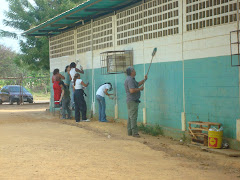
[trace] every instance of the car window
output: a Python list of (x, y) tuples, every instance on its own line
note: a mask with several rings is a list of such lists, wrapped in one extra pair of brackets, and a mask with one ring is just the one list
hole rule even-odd
[(5, 88), (4, 86), (1, 90), (1, 92), (7, 92), (6, 86)]
[[(20, 87), (16, 86), (14, 87), (10, 87), (10, 92), (20, 92)], [(22, 90), (25, 94), (26, 93), (28, 92), (23, 86)]]

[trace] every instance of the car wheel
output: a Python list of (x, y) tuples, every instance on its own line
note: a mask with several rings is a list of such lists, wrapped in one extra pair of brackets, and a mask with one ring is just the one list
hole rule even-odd
[(17, 103), (17, 105), (20, 105), (20, 100), (18, 100)]
[(2, 104), (2, 100), (0, 100), (0, 106)]
[(33, 103), (33, 100), (30, 100), (27, 102), (32, 103)]
[(13, 100), (14, 99), (10, 98), (10, 105), (13, 105)]

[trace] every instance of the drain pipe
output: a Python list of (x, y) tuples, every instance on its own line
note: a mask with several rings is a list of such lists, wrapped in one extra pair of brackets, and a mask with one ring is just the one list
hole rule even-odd
[[(239, 0), (237, 0), (237, 42), (239, 42)], [(240, 119), (237, 119), (236, 122), (236, 138), (239, 142), (240, 140)], [(240, 111), (240, 66), (238, 67), (239, 73), (239, 113)], [(238, 55), (239, 53), (239, 43), (238, 45)], [(239, 54), (238, 56), (238, 64), (239, 62)]]
[[(239, 0), (237, 0), (237, 32), (238, 38), (237, 36), (239, 42)], [(239, 69), (239, 113), (240, 111), (240, 66), (238, 67)], [(238, 45), (238, 54), (239, 52), (239, 43)], [(239, 60), (239, 54), (238, 56), (238, 62)], [(240, 62), (239, 63), (240, 65)]]
[(185, 106), (185, 78), (184, 80), (185, 76), (185, 71), (184, 56), (184, 12), (183, 14), (184, 7), (184, 3), (182, 0), (182, 63), (183, 79), (183, 112), (181, 113), (181, 117), (182, 131), (186, 131), (186, 121)]
[[(113, 118), (117, 119), (119, 118), (118, 111), (118, 97), (117, 86), (118, 88), (117, 84), (118, 80), (117, 82), (117, 74), (113, 75), (115, 76), (115, 104), (114, 111), (115, 117)], [(116, 41), (117, 37), (116, 37), (117, 35), (116, 30), (117, 32), (116, 26), (117, 20), (116, 15), (116, 11), (114, 11), (113, 20), (112, 19), (113, 23), (113, 47), (114, 51), (116, 51)]]
[(91, 116), (93, 117), (95, 113), (95, 87), (94, 72), (93, 60), (94, 62), (93, 57), (94, 59), (93, 49), (93, 19), (91, 19), (91, 51), (92, 67), (92, 105), (91, 109), (92, 113), (91, 111)]
[[(147, 120), (146, 107), (146, 85), (144, 85), (144, 101), (143, 116), (143, 124), (147, 124)], [(143, 59), (144, 57), (144, 21), (142, 20), (143, 22), (142, 23), (143, 37)], [(143, 8), (142, 13), (142, 17), (144, 17), (144, 10), (145, 0), (143, 0), (142, 3)], [(144, 61), (144, 77), (146, 72), (145, 63), (145, 59)]]

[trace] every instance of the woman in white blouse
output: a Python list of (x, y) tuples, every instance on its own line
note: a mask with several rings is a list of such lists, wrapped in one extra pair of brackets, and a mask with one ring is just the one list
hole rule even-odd
[(75, 118), (76, 122), (80, 122), (80, 111), (82, 115), (82, 121), (87, 122), (91, 121), (86, 117), (87, 108), (86, 103), (86, 102), (84, 98), (85, 93), (84, 92), (83, 88), (88, 86), (89, 84), (90, 83), (85, 84), (80, 78), (80, 74), (76, 73), (74, 77), (74, 84), (75, 90), (74, 94), (75, 110)]

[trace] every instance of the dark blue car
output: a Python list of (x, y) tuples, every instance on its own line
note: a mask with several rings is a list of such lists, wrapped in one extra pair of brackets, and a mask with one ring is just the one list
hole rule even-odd
[(0, 104), (2, 104), (4, 102), (10, 102), (8, 103), (13, 104), (15, 101), (19, 105), (21, 101), (20, 100), (22, 96), (22, 100), (25, 102), (33, 103), (33, 98), (32, 94), (23, 87), (22, 87), (18, 85), (7, 85), (2, 88), (0, 92)]

